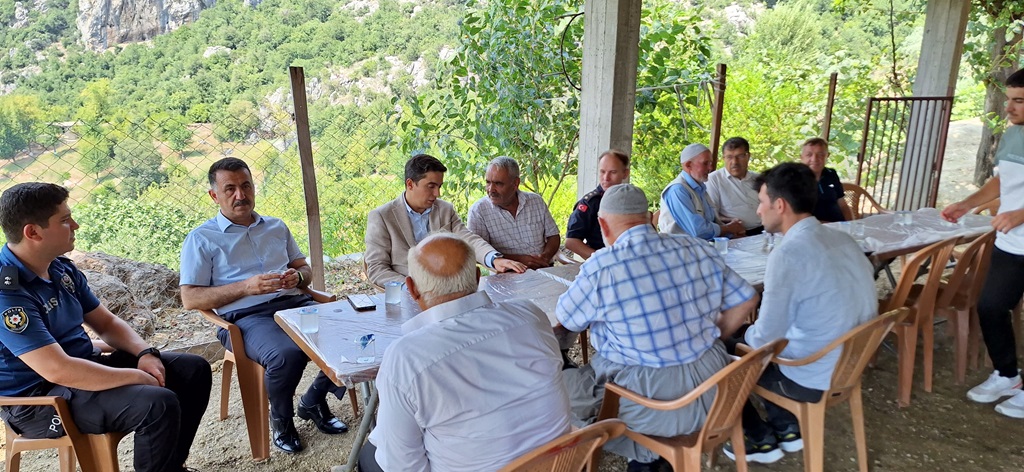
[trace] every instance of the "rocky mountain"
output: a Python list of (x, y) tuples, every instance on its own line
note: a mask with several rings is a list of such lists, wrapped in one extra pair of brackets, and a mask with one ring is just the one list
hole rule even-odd
[(148, 40), (157, 35), (172, 31), (184, 24), (196, 21), (201, 11), (214, 5), (216, 0), (79, 0), (79, 10), (77, 24), (82, 40), (86, 47), (92, 50), (102, 50), (118, 44)]

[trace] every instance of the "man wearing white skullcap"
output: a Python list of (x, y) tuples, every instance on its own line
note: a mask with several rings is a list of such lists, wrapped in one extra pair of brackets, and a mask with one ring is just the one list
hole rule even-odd
[(708, 198), (705, 184), (712, 169), (711, 151), (704, 144), (694, 143), (685, 147), (680, 156), (682, 171), (661, 193), (661, 212), (658, 223), (660, 232), (690, 235), (702, 239), (709, 239), (719, 236), (735, 237), (744, 235), (744, 227), (741, 220), (718, 222), (716, 218), (716, 211)]

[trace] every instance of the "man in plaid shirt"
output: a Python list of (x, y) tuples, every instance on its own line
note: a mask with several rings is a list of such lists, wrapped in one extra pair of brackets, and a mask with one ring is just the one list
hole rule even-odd
[[(589, 327), (596, 353), (588, 367), (564, 371), (575, 418), (585, 424), (595, 417), (603, 396), (603, 384), (609, 380), (647, 397), (670, 399), (681, 397), (729, 363), (721, 337), (733, 334), (756, 305), (758, 297), (753, 287), (725, 265), (725, 261), (706, 242), (690, 236), (659, 233), (649, 223), (647, 198), (639, 188), (624, 183), (607, 190), (598, 216), (606, 246), (585, 262), (573, 284), (560, 298), (555, 312), (563, 328), (578, 332)], [(702, 426), (714, 397), (710, 392), (686, 408), (668, 412), (649, 410), (631, 402), (622, 402), (618, 416), (634, 431), (661, 436), (672, 436), (696, 431)], [(624, 437), (609, 442), (605, 448), (630, 459), (628, 471), (658, 470), (663, 460), (649, 450)]]

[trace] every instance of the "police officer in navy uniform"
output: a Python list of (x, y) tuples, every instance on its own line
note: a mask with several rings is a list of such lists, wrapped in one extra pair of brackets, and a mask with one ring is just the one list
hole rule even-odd
[[(74, 235), (79, 226), (71, 216), (66, 188), (49, 183), (24, 183), (13, 186), (0, 195), (0, 224), (8, 241), (0, 251), (0, 316), (3, 322), (0, 337), (0, 396), (60, 396), (67, 400), (75, 424), (82, 433), (135, 432), (134, 469), (140, 472), (182, 471), (197, 430), (208, 403), (211, 386), (211, 366), (201, 357), (189, 354), (161, 353), (146, 343), (128, 324), (110, 312), (90, 290), (85, 275), (63, 254), (74, 249)], [(28, 438), (56, 438), (64, 435), (64, 428), (52, 407), (20, 406), (3, 408), (0, 415), (14, 431)], [(85, 323), (115, 352), (100, 356), (81, 324)]]
[(623, 183), (629, 177), (629, 165), (630, 157), (622, 151), (611, 149), (601, 154), (599, 162), (599, 186), (578, 201), (569, 219), (567, 226), (565, 247), (587, 260), (594, 252), (605, 246), (597, 218), (601, 199), (605, 191), (612, 186)]
[[(255, 190), (250, 170), (244, 161), (236, 158), (224, 158), (214, 163), (208, 173), (209, 197), (221, 207), (218, 214), (188, 234), (182, 248), (180, 278), (182, 302), (187, 309), (213, 310), (224, 319), (233, 323), (241, 330), (246, 354), (265, 368), (265, 380), (271, 412), (272, 443), (284, 452), (296, 453), (304, 449), (292, 418), (296, 413), (293, 397), (309, 358), (276, 323), (273, 316), (276, 311), (316, 304), (311, 298), (298, 289), (309, 286), (312, 271), (286, 225), (279, 219), (260, 215), (255, 212)], [(311, 420), (320, 431), (327, 434), (341, 434), (349, 429), (331, 413), (326, 398), (329, 392), (342, 399), (346, 388), (336, 386), (323, 372), (319, 372), (306, 393), (300, 398), (297, 413), (300, 418)], [(217, 336), (227, 349), (231, 349), (226, 330), (220, 329)]]

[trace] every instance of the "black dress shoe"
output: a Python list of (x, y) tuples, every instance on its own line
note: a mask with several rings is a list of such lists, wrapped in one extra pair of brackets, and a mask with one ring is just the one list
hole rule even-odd
[(297, 413), (301, 419), (312, 420), (316, 427), (322, 432), (326, 434), (340, 434), (348, 431), (348, 427), (331, 413), (325, 400), (313, 406), (306, 406), (300, 398)]
[(659, 472), (668, 466), (668, 462), (663, 458), (660, 457), (652, 463), (643, 463), (633, 460), (628, 461), (627, 468), (627, 472)]
[(271, 419), (272, 435), (272, 441), (275, 446), (285, 452), (291, 454), (297, 453), (303, 450), (303, 446), (298, 433), (291, 418), (285, 419)]

